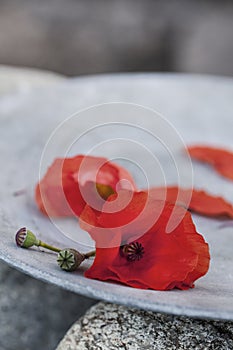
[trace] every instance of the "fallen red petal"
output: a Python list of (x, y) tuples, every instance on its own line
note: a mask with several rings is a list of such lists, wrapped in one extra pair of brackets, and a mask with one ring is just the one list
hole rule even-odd
[(47, 172), (41, 181), (37, 185), (35, 191), (35, 197), (36, 203), (41, 212), (46, 215), (53, 217), (60, 216), (69, 216), (73, 215), (73, 214), (68, 204), (64, 194), (62, 183), (62, 170), (65, 160), (60, 158), (56, 159), (48, 169)]
[[(99, 210), (105, 201), (103, 198), (115, 191), (125, 188), (136, 189), (132, 176), (122, 167), (116, 164), (110, 162), (105, 158), (79, 155), (72, 158), (64, 158), (55, 159), (40, 183), (36, 186), (35, 195), (36, 202), (41, 212), (51, 217), (70, 216), (74, 215), (79, 216), (87, 203), (91, 204)], [(109, 190), (111, 187), (112, 191)]]
[(221, 217), (226, 216), (233, 219), (233, 205), (220, 196), (215, 196), (202, 190), (190, 189), (184, 189), (174, 186), (172, 187), (159, 187), (150, 189), (149, 191), (152, 196), (157, 199), (167, 200), (168, 201), (175, 204), (181, 205), (190, 210), (199, 214), (212, 217)]
[(191, 157), (200, 161), (203, 162), (207, 163), (213, 166), (215, 170), (223, 176), (229, 179), (233, 180), (233, 152), (223, 149), (214, 147), (200, 146), (191, 146), (187, 148)]

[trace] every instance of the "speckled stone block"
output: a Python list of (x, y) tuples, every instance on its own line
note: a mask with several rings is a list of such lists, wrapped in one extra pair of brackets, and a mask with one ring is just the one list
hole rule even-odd
[(225, 322), (201, 320), (185, 317), (181, 317), (143, 311), (113, 304), (100, 302), (87, 311), (83, 317), (72, 326), (58, 346), (56, 350), (121, 350), (148, 350), (150, 349), (163, 350), (167, 349), (172, 350), (179, 349), (186, 350), (228, 350), (233, 349), (233, 322)]

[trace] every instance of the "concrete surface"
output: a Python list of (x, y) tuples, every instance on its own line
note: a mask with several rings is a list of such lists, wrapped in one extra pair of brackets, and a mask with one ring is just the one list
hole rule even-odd
[(4, 95), (17, 93), (20, 92), (26, 92), (34, 87), (42, 87), (54, 84), (59, 83), (66, 79), (64, 76), (47, 71), (38, 70), (34, 69), (23, 68), (0, 65), (0, 97)]

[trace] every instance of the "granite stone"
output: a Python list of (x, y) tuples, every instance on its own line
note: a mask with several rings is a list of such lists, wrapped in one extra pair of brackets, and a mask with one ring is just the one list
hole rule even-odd
[(100, 302), (94, 306), (79, 320), (72, 326), (58, 346), (57, 350), (140, 350), (148, 350), (150, 349), (163, 350), (167, 349), (172, 350), (180, 349), (185, 350), (227, 350), (233, 349), (233, 322), (225, 322), (202, 320), (143, 311), (114, 304)]

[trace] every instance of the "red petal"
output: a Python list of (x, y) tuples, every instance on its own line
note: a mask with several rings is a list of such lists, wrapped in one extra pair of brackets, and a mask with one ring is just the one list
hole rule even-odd
[(64, 159), (59, 158), (54, 161), (47, 171), (46, 175), (43, 178), (36, 186), (35, 195), (36, 202), (39, 208), (43, 214), (50, 216), (71, 216), (72, 212), (67, 202), (63, 191), (62, 184), (62, 169), (65, 163), (66, 163)]
[[(121, 238), (126, 242), (128, 242), (128, 236), (130, 236), (131, 241), (141, 236), (150, 229), (158, 218), (163, 209), (164, 202), (162, 202), (161, 206), (159, 200), (156, 208), (154, 208), (153, 214), (151, 217), (151, 212), (152, 202), (154, 202), (153, 198), (149, 196), (147, 192), (134, 192), (125, 190), (121, 190), (117, 194), (110, 197), (104, 204), (101, 212), (91, 210), (88, 204), (80, 217), (80, 225), (84, 230), (88, 231), (96, 243), (96, 247), (105, 248), (112, 247), (114, 242), (118, 242), (114, 245), (119, 247), (119, 239), (115, 238), (120, 234)], [(90, 226), (90, 219), (91, 215), (97, 217), (97, 224)], [(90, 216), (90, 210), (92, 213)]]
[(97, 246), (102, 249), (110, 248), (115, 247), (119, 247), (121, 244), (121, 235), (118, 231), (114, 229), (108, 228), (107, 229), (99, 225), (99, 217), (101, 216), (101, 212), (92, 209), (90, 206), (86, 205), (80, 216), (79, 220), (79, 224), (82, 229), (86, 231), (91, 235), (92, 239), (96, 241), (96, 246)]
[[(208, 246), (201, 235), (196, 232), (195, 228), (190, 215), (184, 208), (179, 207), (163, 202), (152, 199), (146, 207), (146, 202), (148, 198), (147, 194), (140, 192), (134, 194), (129, 206), (122, 211), (124, 215), (131, 214), (132, 207), (143, 203), (148, 219), (154, 220), (152, 227), (146, 232), (142, 232), (141, 236), (137, 237), (136, 241), (144, 246), (144, 256), (138, 261), (128, 261), (121, 251), (120, 246), (116, 247), (102, 248), (97, 245), (95, 261), (92, 266), (85, 274), (88, 277), (103, 280), (116, 281), (137, 288), (164, 290), (175, 288), (186, 289), (192, 287), (195, 280), (207, 273), (209, 265), (209, 253)], [(95, 218), (92, 222), (96, 228), (92, 226), (92, 235), (98, 242), (99, 226), (105, 226), (106, 232), (108, 231), (107, 227), (112, 227), (117, 224), (116, 215), (112, 221), (109, 214), (102, 213), (95, 217), (94, 211), (93, 214)], [(128, 232), (118, 224), (118, 231), (116, 231), (116, 236), (121, 239), (121, 243), (131, 243), (135, 236), (135, 232)], [(167, 234), (167, 226), (173, 214), (178, 224), (174, 226), (171, 232)], [(143, 231), (147, 227), (147, 223), (142, 218), (137, 221), (136, 229), (138, 224)]]
[(91, 267), (87, 270), (85, 271), (84, 275), (89, 278), (99, 279), (99, 280), (103, 281), (107, 281), (112, 280), (112, 281), (116, 280), (115, 277), (117, 277), (113, 272), (109, 270), (109, 266), (110, 266), (114, 257), (117, 256), (119, 248), (113, 247), (115, 248), (98, 248), (98, 250), (96, 250), (96, 254), (94, 262)]
[(56, 159), (50, 167), (44, 177), (37, 186), (35, 196), (38, 207), (45, 214), (52, 216), (64, 216), (75, 215), (79, 216), (88, 201), (100, 208), (104, 202), (100, 197), (96, 189), (96, 183), (112, 187), (114, 191), (123, 188), (130, 188), (135, 189), (135, 185), (132, 177), (125, 169), (113, 163), (104, 158), (79, 155), (72, 158)]
[(221, 216), (227, 216), (233, 219), (233, 206), (223, 198), (218, 196), (214, 196), (206, 192), (201, 190), (189, 189), (184, 189), (180, 188), (173, 186), (175, 187), (164, 187), (152, 188), (150, 191), (150, 195), (159, 200), (161, 199), (165, 199), (170, 202), (181, 205), (193, 211), (203, 215), (216, 217)]
[(228, 150), (218, 148), (202, 146), (191, 146), (193, 147), (188, 147), (188, 149), (190, 156), (198, 160), (209, 164), (213, 166), (217, 172), (224, 176), (225, 177), (230, 179), (233, 180), (233, 152), (227, 151)]

